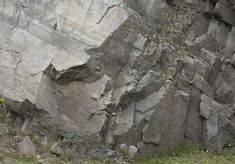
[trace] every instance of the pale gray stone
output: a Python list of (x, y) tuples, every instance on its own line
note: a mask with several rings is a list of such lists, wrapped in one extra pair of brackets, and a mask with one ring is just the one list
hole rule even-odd
[(136, 147), (132, 145), (130, 146), (129, 147), (128, 152), (128, 156), (132, 159), (134, 159), (135, 158), (138, 151), (138, 147), (137, 149)]
[(160, 74), (151, 70), (141, 79), (136, 87), (136, 92), (143, 92), (143, 93), (147, 92), (151, 92), (152, 89), (154, 92), (154, 90), (158, 91), (158, 89), (160, 89), (163, 85), (165, 80), (164, 80)]
[(162, 98), (166, 93), (166, 88), (164, 87), (160, 89), (159, 92), (156, 92), (152, 94), (146, 98), (137, 102), (135, 107), (137, 111), (144, 113), (148, 111), (149, 110), (150, 110), (159, 103)]
[(19, 153), (21, 153), (25, 155), (35, 155), (36, 153), (36, 149), (31, 140), (29, 137), (30, 136), (27, 136), (23, 138), (23, 142), (22, 140), (21, 142), (17, 144), (17, 146)]
[(196, 75), (193, 80), (193, 84), (205, 94), (210, 97), (214, 96), (213, 95), (213, 89), (205, 80), (202, 76)]
[(128, 148), (126, 144), (127, 143), (124, 143), (120, 145), (119, 148), (122, 152), (127, 153), (128, 152)]

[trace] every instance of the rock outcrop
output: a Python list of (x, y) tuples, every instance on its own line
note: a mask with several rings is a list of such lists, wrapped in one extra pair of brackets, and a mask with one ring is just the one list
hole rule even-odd
[(16, 128), (20, 133), (27, 135), (32, 130), (37, 132), (40, 136), (60, 140), (62, 148), (54, 145), (53, 151), (63, 150), (63, 154), (71, 154), (75, 156), (87, 155), (110, 156), (113, 149), (117, 150), (124, 144), (130, 156), (133, 159), (137, 154), (163, 151), (184, 143), (194, 143), (201, 144), (211, 149), (223, 149), (227, 144), (234, 145), (235, 133), (235, 95), (235, 0), (203, 0), (195, 1), (171, 0), (123, 0), (72, 0), (68, 1), (58, 0), (41, 0), (37, 1), (17, 0), (0, 1), (0, 58), (0, 94), (7, 99), (7, 107), (10, 111)]

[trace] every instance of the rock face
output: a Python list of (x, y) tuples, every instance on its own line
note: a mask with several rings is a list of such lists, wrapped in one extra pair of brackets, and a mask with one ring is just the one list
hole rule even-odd
[[(159, 152), (166, 149), (171, 149), (182, 143), (194, 143), (203, 144), (210, 149), (221, 149), (228, 144), (234, 144), (235, 134), (234, 108), (235, 74), (234, 60), (235, 56), (235, 0), (217, 0), (191, 1), (175, 0), (171, 1), (159, 0), (111, 0), (72, 0), (68, 1), (58, 0), (41, 0), (37, 1), (17, 0), (0, 1), (0, 58), (0, 94), (7, 99), (7, 107), (11, 112), (16, 129), (23, 134), (28, 134), (31, 129), (44, 137), (61, 139), (63, 151), (68, 150), (73, 154), (88, 155), (105, 154), (111, 148), (118, 149), (122, 144), (130, 148), (129, 154), (132, 159), (138, 154), (152, 152)], [(58, 149), (54, 144), (53, 151), (58, 153)], [(74, 144), (68, 144), (68, 140)]]

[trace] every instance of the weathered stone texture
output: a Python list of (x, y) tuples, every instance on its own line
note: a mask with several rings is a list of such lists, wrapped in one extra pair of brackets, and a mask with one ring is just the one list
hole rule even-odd
[(117, 150), (122, 147), (132, 159), (141, 153), (156, 152), (173, 148), (179, 144), (188, 143), (198, 143), (210, 148), (222, 149), (228, 143), (235, 144), (234, 106), (235, 100), (235, 0), (206, 0), (202, 1), (164, 0), (75, 0), (66, 1), (62, 0), (41, 0), (37, 1), (17, 0), (0, 1), (0, 91), (0, 95), (8, 99), (7, 107), (11, 112), (15, 128), (21, 133), (27, 135), (32, 130), (47, 138), (61, 138), (62, 149), (55, 141), (50, 150), (56, 154), (92, 155), (111, 156), (115, 154), (110, 148)]

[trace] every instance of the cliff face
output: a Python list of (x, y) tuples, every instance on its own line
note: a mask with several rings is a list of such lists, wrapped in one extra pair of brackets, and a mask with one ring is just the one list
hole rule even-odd
[(0, 3), (0, 58), (0, 94), (8, 99), (7, 108), (11, 111), (12, 119), (17, 125), (22, 133), (27, 135), (30, 130), (36, 131), (40, 137), (62, 138), (62, 145), (66, 153), (94, 155), (107, 152), (110, 148), (116, 150), (126, 144), (135, 152), (141, 153), (156, 152), (171, 148), (183, 143), (198, 143), (212, 149), (221, 149), (228, 144), (234, 144), (235, 132), (234, 102), (235, 78), (235, 0), (208, 0), (204, 1), (180, 0), (94, 0), (72, 0), (68, 1), (60, 0), (40, 0), (36, 1), (20, 0), (5, 0)]

